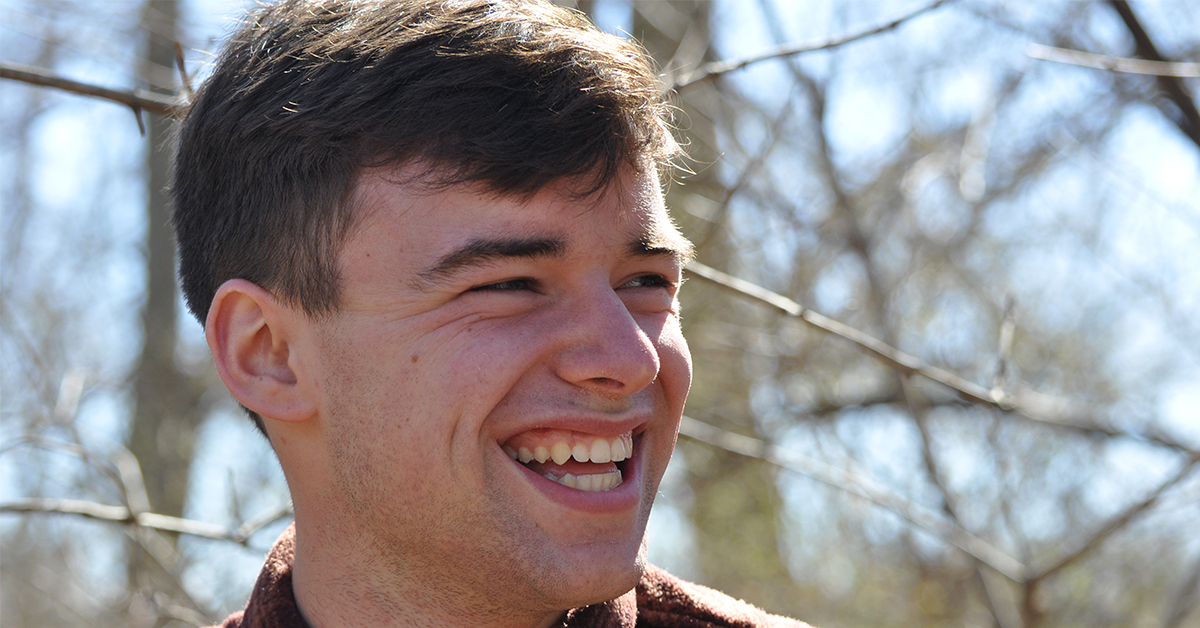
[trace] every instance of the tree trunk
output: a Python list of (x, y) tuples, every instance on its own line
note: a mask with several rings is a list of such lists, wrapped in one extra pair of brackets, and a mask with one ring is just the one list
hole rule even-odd
[[(196, 405), (203, 388), (200, 381), (180, 371), (175, 361), (178, 299), (175, 272), (175, 256), (166, 189), (169, 182), (170, 154), (169, 139), (174, 122), (168, 118), (142, 113), (146, 126), (147, 191), (145, 264), (147, 281), (145, 306), (143, 312), (143, 346), (134, 381), (136, 402), (128, 447), (141, 465), (148, 504), (141, 505), (155, 512), (175, 516), (182, 516), (193, 447), (192, 434), (202, 416)], [(141, 74), (154, 91), (170, 94), (176, 91), (162, 86), (175, 64), (179, 6), (177, 0), (148, 0), (142, 10), (142, 30), (147, 39)], [(149, 593), (160, 591), (175, 596), (178, 585), (165, 569), (137, 544), (130, 553), (129, 572), (131, 589)]]

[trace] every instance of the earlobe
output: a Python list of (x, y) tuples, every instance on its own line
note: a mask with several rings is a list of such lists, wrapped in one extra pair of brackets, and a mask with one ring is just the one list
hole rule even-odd
[(303, 381), (298, 351), (303, 341), (301, 334), (306, 318), (278, 300), (269, 292), (249, 281), (236, 279), (223, 283), (214, 297), (205, 325), (206, 339), (221, 378), (234, 397), (247, 408), (268, 419), (292, 422), (304, 421), (315, 413), (315, 403)]

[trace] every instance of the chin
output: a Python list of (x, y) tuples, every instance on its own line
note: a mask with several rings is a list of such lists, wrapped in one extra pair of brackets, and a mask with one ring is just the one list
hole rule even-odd
[(621, 543), (598, 542), (584, 548), (574, 548), (569, 559), (564, 559), (557, 569), (553, 569), (543, 574), (543, 584), (548, 585), (544, 593), (546, 599), (553, 599), (561, 609), (575, 608), (603, 602), (619, 597), (635, 587), (646, 569), (644, 537), (631, 548)]

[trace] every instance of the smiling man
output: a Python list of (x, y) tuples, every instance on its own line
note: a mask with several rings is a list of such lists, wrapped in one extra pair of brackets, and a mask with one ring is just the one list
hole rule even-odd
[(657, 487), (672, 452), (691, 377), (690, 355), (680, 329), (677, 293), (692, 246), (676, 231), (663, 204), (659, 178), (678, 149), (665, 122), (667, 110), (646, 56), (630, 42), (599, 32), (580, 16), (546, 3), (478, 0), (416, 1), (284, 1), (258, 9), (233, 36), (182, 123), (172, 189), (184, 295), (202, 323), (221, 379), (271, 441), (289, 483), (297, 520), (274, 547), (246, 609), (225, 621), (230, 627), (440, 626), (529, 628), (551, 626), (801, 626), (669, 575), (645, 563), (645, 527)]

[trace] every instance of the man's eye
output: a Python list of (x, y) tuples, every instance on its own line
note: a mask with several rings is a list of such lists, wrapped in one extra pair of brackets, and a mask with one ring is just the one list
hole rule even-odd
[(644, 275), (637, 277), (626, 283), (623, 287), (656, 287), (669, 288), (673, 286), (673, 282), (660, 275)]
[(501, 282), (474, 287), (469, 290), (473, 292), (484, 291), (510, 291), (533, 290), (537, 287), (536, 281), (526, 278), (508, 280)]

